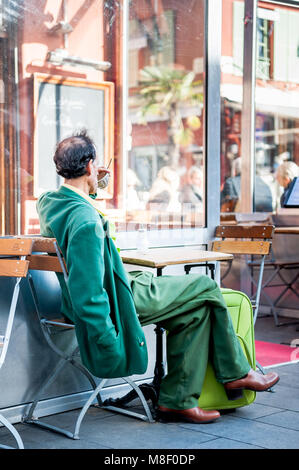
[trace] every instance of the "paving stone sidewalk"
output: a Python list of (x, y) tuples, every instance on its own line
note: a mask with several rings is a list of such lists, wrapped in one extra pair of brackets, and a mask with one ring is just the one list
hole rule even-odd
[[(32, 426), (19, 423), (16, 427), (22, 438), (26, 449), (106, 449), (107, 451), (115, 449), (299, 449), (299, 362), (274, 368), (280, 374), (280, 382), (274, 386), (274, 393), (268, 392), (259, 393), (254, 403), (250, 405), (222, 415), (220, 419), (213, 423), (198, 425), (186, 423), (164, 423), (158, 422), (151, 424), (93, 407), (90, 408), (81, 425), (79, 440), (75, 440)], [(46, 418), (48, 422), (53, 424), (59, 420), (60, 425), (73, 431), (75, 421), (79, 411), (75, 410)], [(275, 342), (292, 340), (295, 334), (294, 326), (272, 329), (272, 337)], [(269, 340), (269, 330), (274, 320), (261, 320), (256, 339)], [(1, 427), (0, 432), (0, 442), (9, 445), (15, 445), (6, 428)]]
[[(278, 367), (277, 369), (281, 377), (280, 381), (274, 388), (274, 393), (268, 392), (257, 394), (257, 399), (253, 404), (222, 415), (218, 422), (200, 425), (185, 423), (164, 423), (158, 422), (151, 424), (103, 410), (99, 410), (94, 407), (90, 408), (82, 423), (79, 440), (73, 440), (54, 433), (24, 424), (17, 424), (16, 427), (22, 438), (26, 449), (202, 449), (299, 449), (299, 363)], [(45, 418), (50, 423), (58, 422), (64, 427), (72, 431), (79, 410), (74, 410)], [(13, 442), (5, 428), (0, 428), (0, 442), (8, 444)]]

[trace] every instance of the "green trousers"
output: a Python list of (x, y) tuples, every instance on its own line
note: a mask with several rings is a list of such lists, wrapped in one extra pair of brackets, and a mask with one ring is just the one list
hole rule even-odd
[(154, 277), (152, 273), (148, 272), (135, 271), (128, 274), (130, 281), (136, 308), (140, 321), (143, 326), (155, 323), (167, 330), (167, 374), (162, 380), (159, 397), (159, 404), (172, 409), (185, 409), (198, 406), (198, 401), (205, 377), (208, 360), (212, 362), (217, 380), (222, 383), (238, 379), (246, 375), (250, 368), (234, 330), (229, 312), (217, 283), (208, 277), (196, 274)]

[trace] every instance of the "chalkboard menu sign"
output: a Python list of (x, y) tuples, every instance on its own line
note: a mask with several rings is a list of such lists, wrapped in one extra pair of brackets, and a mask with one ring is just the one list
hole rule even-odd
[(34, 119), (34, 127), (35, 131), (34, 140), (34, 194), (37, 198), (43, 191), (57, 189), (63, 180), (57, 175), (53, 160), (56, 144), (61, 140), (84, 128), (95, 142), (100, 165), (106, 165), (113, 155), (113, 82), (103, 82), (99, 83), (71, 80), (59, 77), (36, 75), (34, 79), (34, 100), (35, 104)]

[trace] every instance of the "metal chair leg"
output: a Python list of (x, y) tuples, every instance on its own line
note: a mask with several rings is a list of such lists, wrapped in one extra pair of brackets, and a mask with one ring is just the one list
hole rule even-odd
[(38, 418), (34, 416), (34, 412), (37, 406), (41, 399), (40, 397), (43, 395), (44, 390), (46, 390), (54, 381), (60, 372), (64, 367), (65, 366), (65, 362), (62, 358), (58, 363), (51, 376), (44, 382), (37, 395), (37, 396), (30, 406), (28, 413), (27, 413), (23, 416), (22, 421), (23, 422), (27, 424), (36, 424)]
[[(11, 423), (1, 414), (0, 415), (0, 421), (11, 433), (14, 437), (17, 443), (18, 449), (24, 449), (24, 445), (22, 440), (19, 434)], [(15, 449), (15, 447), (8, 446), (0, 444), (0, 448), (5, 449)]]
[[(100, 391), (108, 380), (104, 378), (91, 394), (81, 410), (75, 423), (75, 427), (74, 432), (69, 431), (60, 427), (52, 425), (33, 417), (33, 412), (37, 403), (33, 404), (28, 414), (24, 419), (23, 422), (27, 424), (32, 424), (47, 430), (64, 435), (69, 438), (76, 440), (80, 439), (79, 435), (81, 424), (88, 410), (93, 403), (96, 397), (100, 397)], [(155, 422), (147, 403), (142, 393), (136, 384), (128, 378), (122, 378), (135, 390), (141, 401), (146, 414), (145, 415), (131, 411), (125, 408), (121, 408), (111, 405), (105, 405), (105, 403), (100, 400), (100, 404), (95, 405), (96, 407), (106, 409), (146, 421), (151, 423)]]
[[(111, 403), (108, 401), (110, 400), (104, 401), (101, 405), (97, 405), (98, 407), (116, 412), (122, 414), (134, 417), (151, 423), (155, 422), (152, 416), (151, 412), (147, 403), (140, 389), (130, 378), (126, 377), (121, 378), (128, 383), (134, 390), (140, 399), (146, 414), (147, 415), (143, 415), (124, 408), (117, 407), (109, 404), (105, 405), (105, 402)], [(74, 439), (79, 439), (79, 431), (82, 420), (86, 413), (88, 409), (94, 400), (99, 391), (103, 386), (108, 379), (103, 379), (103, 380), (94, 391), (90, 396), (88, 400), (83, 407), (77, 420), (76, 427), (74, 435)]]
[[(7, 323), (4, 335), (1, 335), (1, 341), (0, 366), (0, 370), (4, 363), (9, 345), (15, 314), (20, 291), (20, 283), (22, 278), (17, 278), (14, 288), (11, 302), (8, 317)], [(14, 437), (17, 443), (19, 449), (24, 449), (24, 445), (21, 438), (19, 434), (11, 423), (0, 413), (0, 421), (11, 433)], [(5, 444), (0, 444), (0, 448), (7, 449), (14, 449), (14, 447), (3, 445)], [(22, 255), (21, 260), (26, 259)]]
[[(256, 366), (260, 371), (263, 375), (266, 375), (266, 373), (264, 369), (258, 361), (256, 361)], [(273, 387), (270, 388), (266, 391), (273, 393), (276, 391), (273, 388)]]

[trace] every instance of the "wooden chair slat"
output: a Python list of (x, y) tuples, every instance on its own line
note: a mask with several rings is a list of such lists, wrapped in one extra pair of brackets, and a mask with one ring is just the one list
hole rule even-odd
[(37, 252), (56, 253), (55, 246), (54, 247), (55, 238), (37, 237), (39, 238), (33, 238), (33, 247), (32, 252)]
[(227, 222), (232, 222), (236, 223), (236, 213), (232, 213), (229, 212), (225, 213), (221, 213), (220, 216), (220, 221), (224, 223)]
[(225, 253), (238, 254), (267, 255), (270, 251), (271, 243), (267, 241), (259, 240), (261, 241), (254, 241), (224, 240), (222, 241), (217, 241), (213, 242), (212, 247), (212, 251), (217, 251)]
[(32, 270), (51, 271), (58, 272), (62, 272), (62, 269), (57, 256), (39, 255), (32, 255), (27, 257), (28, 260), (30, 264), (29, 265), (29, 269)]
[(27, 275), (29, 265), (29, 261), (25, 260), (16, 260), (4, 259), (0, 259), (0, 276), (9, 277), (26, 277)]
[(32, 250), (33, 242), (31, 238), (0, 238), (0, 255), (7, 256), (25, 256), (31, 254)]
[(221, 225), (216, 227), (215, 234), (216, 237), (229, 238), (257, 238), (272, 239), (274, 231), (274, 226), (270, 225)]

